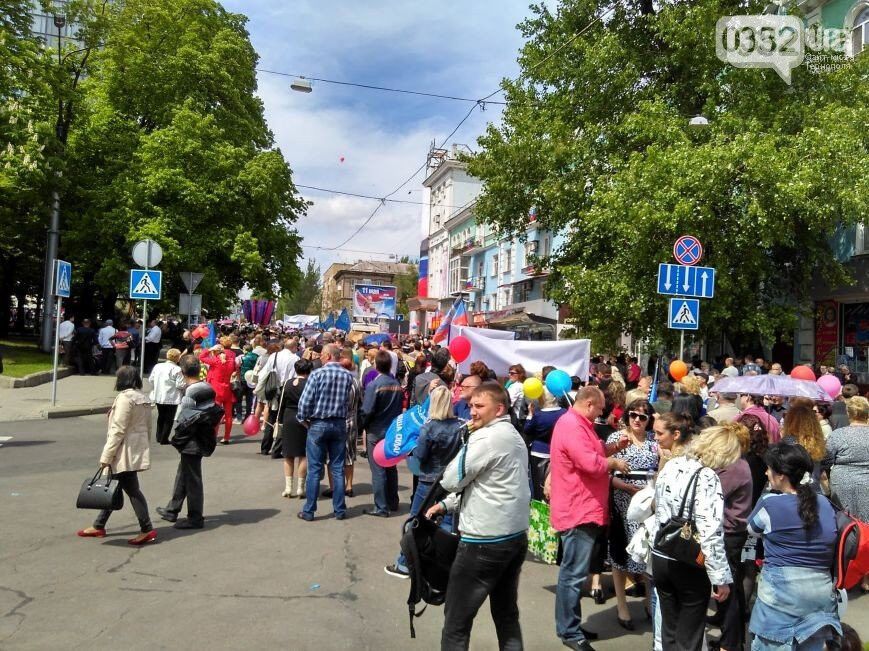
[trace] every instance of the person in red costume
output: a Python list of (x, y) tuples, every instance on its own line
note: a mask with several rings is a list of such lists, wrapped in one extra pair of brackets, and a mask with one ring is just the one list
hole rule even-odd
[(200, 361), (209, 366), (206, 378), (207, 383), (211, 385), (215, 392), (215, 403), (224, 408), (224, 436), (220, 443), (225, 445), (230, 442), (231, 431), (233, 423), (233, 406), (235, 399), (231, 386), (232, 377), (237, 372), (234, 353), (229, 348), (231, 342), (228, 337), (223, 337), (218, 344), (209, 349), (203, 348), (200, 352), (199, 357)]

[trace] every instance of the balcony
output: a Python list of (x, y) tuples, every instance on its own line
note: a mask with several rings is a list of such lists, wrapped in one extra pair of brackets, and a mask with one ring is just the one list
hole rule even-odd
[(458, 255), (467, 256), (471, 254), (482, 247), (482, 240), (475, 238), (469, 238), (461, 242), (455, 244), (451, 246), (451, 255)]
[(550, 273), (550, 269), (548, 268), (537, 265), (527, 265), (521, 269), (521, 273), (526, 276), (531, 277), (536, 277), (545, 276)]
[(485, 277), (476, 277), (474, 278), (470, 278), (465, 281), (465, 291), (470, 292), (481, 292), (485, 291)]

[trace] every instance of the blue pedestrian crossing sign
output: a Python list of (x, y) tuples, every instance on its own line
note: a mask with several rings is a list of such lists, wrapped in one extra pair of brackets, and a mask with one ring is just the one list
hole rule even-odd
[(713, 298), (715, 285), (715, 268), (668, 264), (660, 263), (659, 268), (657, 293), (662, 294), (686, 296), (700, 298)]
[(146, 300), (159, 300), (161, 297), (161, 290), (162, 272), (156, 270), (150, 269), (143, 270), (139, 269), (131, 269), (130, 276), (130, 285), (129, 296), (131, 299)]
[(699, 300), (687, 298), (671, 298), (669, 301), (669, 320), (668, 327), (672, 329), (683, 330), (697, 330), (699, 326)]
[(55, 260), (56, 265), (55, 270), (54, 295), (58, 297), (66, 298), (70, 298), (71, 274), (71, 263), (60, 260)]

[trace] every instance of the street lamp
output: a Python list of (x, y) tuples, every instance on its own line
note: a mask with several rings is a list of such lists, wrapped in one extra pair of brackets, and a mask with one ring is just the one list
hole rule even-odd
[[(40, 348), (46, 352), (50, 351), (54, 341), (53, 332), (53, 314), (55, 307), (55, 301), (53, 293), (54, 267), (54, 261), (57, 257), (59, 242), (60, 200), (58, 187), (59, 183), (58, 172), (56, 172), (56, 180), (55, 187), (52, 192), (52, 203), (49, 228), (47, 238), (44, 271), (43, 308), (41, 317)], [(58, 66), (61, 67), (63, 63), (62, 54), (62, 31), (66, 24), (66, 16), (61, 14), (56, 14), (53, 18), (54, 24), (58, 31), (57, 42)], [(58, 99), (58, 115), (56, 127), (56, 136), (61, 143), (65, 142), (63, 131), (63, 99), (61, 95)]]
[(303, 77), (298, 77), (293, 80), (290, 85), (291, 89), (298, 92), (308, 93), (312, 93), (312, 86), (311, 82)]

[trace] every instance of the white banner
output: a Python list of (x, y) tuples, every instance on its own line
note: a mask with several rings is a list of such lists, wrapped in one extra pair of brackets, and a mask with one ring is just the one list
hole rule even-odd
[(482, 361), (500, 377), (506, 377), (510, 365), (521, 364), (529, 374), (539, 371), (546, 366), (553, 366), (566, 372), (570, 375), (579, 377), (584, 381), (588, 381), (590, 358), (590, 340), (586, 339), (555, 341), (557, 342), (495, 339), (480, 334), (477, 328), (462, 328), (461, 334), (471, 342), (471, 352), (468, 358), (457, 366), (462, 374), (469, 374), (471, 362)]
[(511, 331), (500, 330), (484, 328), (479, 328), (468, 326), (455, 325), (450, 324), (450, 339), (454, 337), (463, 335), (464, 332), (469, 331), (491, 339), (502, 340), (515, 340), (515, 333)]

